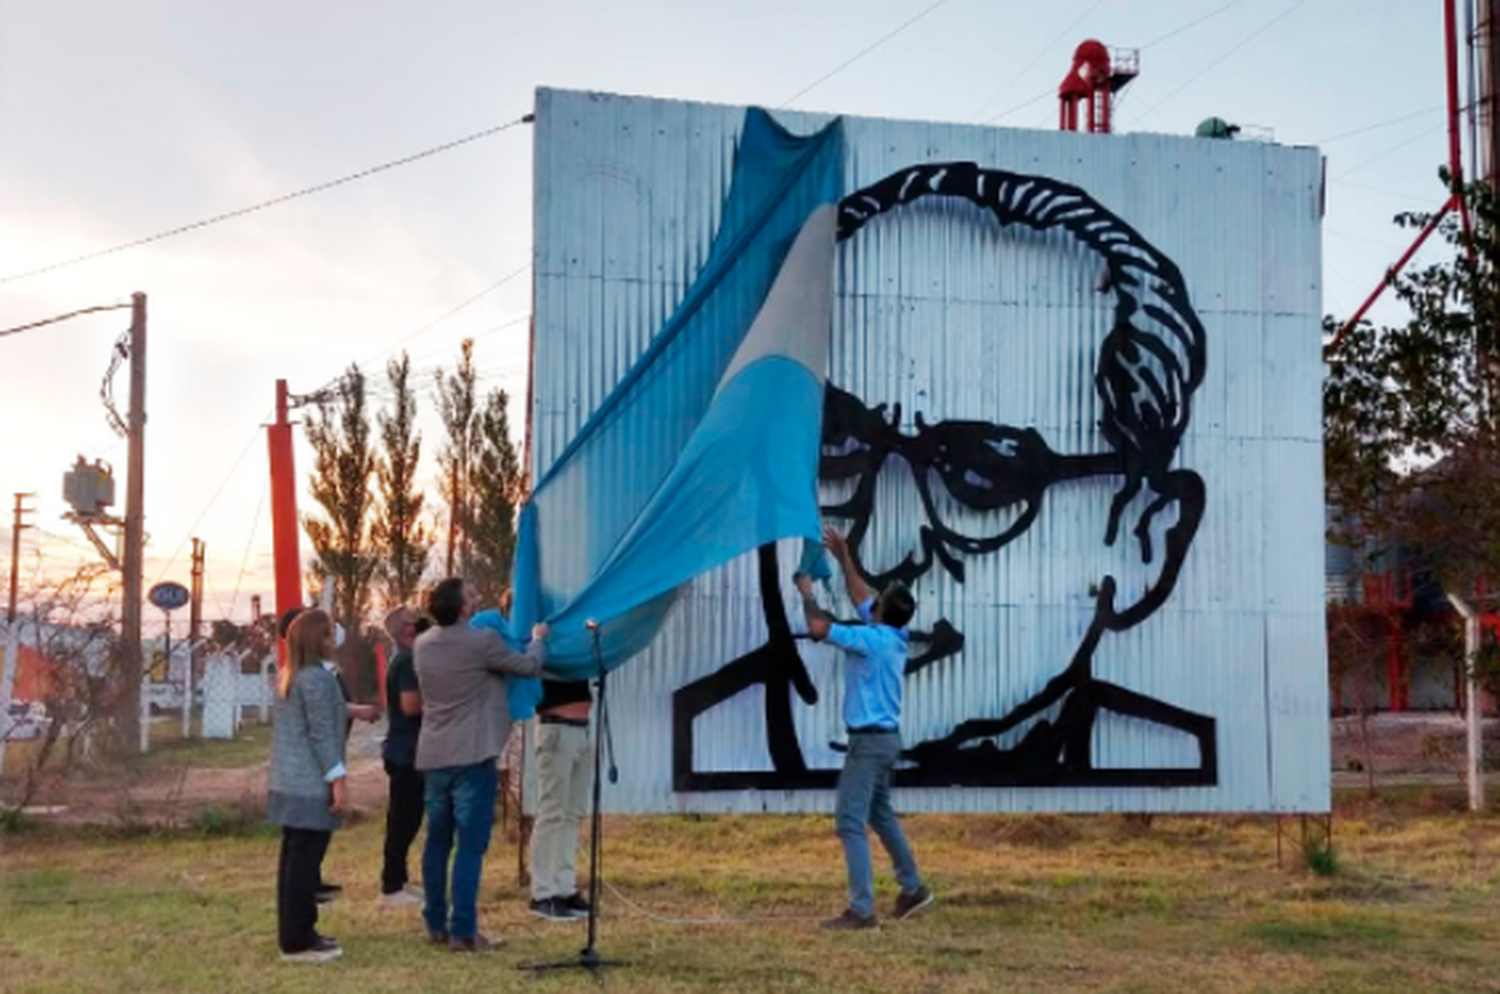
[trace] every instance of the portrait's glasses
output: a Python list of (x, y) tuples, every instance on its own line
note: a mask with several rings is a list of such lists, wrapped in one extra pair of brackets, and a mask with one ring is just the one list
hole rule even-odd
[[(868, 408), (855, 396), (831, 384), (826, 387), (820, 480), (831, 483), (853, 483), (852, 493), (843, 501), (821, 508), (826, 515), (852, 521), (847, 541), (862, 571), (878, 586), (896, 580), (909, 583), (928, 572), (935, 557), (955, 579), (964, 580), (964, 565), (957, 555), (993, 553), (1024, 533), (1036, 519), (1047, 488), (1062, 481), (1125, 473), (1125, 460), (1120, 454), (1060, 455), (1050, 449), (1038, 431), (977, 421), (943, 421), (929, 425), (918, 414), (913, 435), (901, 430), (901, 406)], [(928, 522), (920, 529), (921, 561), (910, 552), (896, 567), (872, 574), (858, 552), (873, 517), (877, 480), (887, 459), (895, 454), (908, 464)], [(988, 531), (975, 533), (974, 514), (989, 522)]]

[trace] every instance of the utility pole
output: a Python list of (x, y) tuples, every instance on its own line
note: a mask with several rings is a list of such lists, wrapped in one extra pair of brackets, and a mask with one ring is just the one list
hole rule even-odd
[(144, 464), (147, 337), (146, 294), (137, 292), (132, 295), (132, 317), (129, 338), (130, 384), (130, 405), (127, 419), (128, 439), (128, 469), (123, 566), (122, 623), (123, 654), (121, 675), (124, 693), (119, 741), (127, 749), (138, 746), (143, 737), (140, 701), (143, 670), (142, 639), (144, 512)]
[[(182, 710), (182, 735), (184, 742), (190, 737), (195, 683), (197, 679), (196, 666), (202, 617), (202, 598), (203, 594), (205, 543), (196, 537), (192, 539), (193, 545), (192, 554), (188, 651), (184, 681), (184, 696)], [(168, 618), (168, 645), (170, 645), (170, 619)], [(170, 649), (167, 657), (170, 665)]]
[(200, 638), (202, 618), (202, 600), (204, 592), (204, 581), (205, 543), (197, 538), (192, 538), (191, 592), (189, 639), (195, 642)]
[(16, 620), (19, 577), (20, 534), (28, 526), (24, 522), (24, 516), (35, 512), (23, 503), (33, 494), (16, 493), (13, 518), (9, 599), (4, 636), (3, 661), (0, 665), (0, 775), (4, 772), (5, 743), (9, 730), (9, 712), (19, 659), (20, 627)]
[(24, 516), (33, 513), (34, 509), (24, 506), (25, 500), (35, 495), (28, 493), (14, 493), (14, 502), (11, 551), (9, 596), (6, 620), (8, 626), (14, 626), (16, 618), (18, 595), (21, 532), (29, 526), (24, 522)]

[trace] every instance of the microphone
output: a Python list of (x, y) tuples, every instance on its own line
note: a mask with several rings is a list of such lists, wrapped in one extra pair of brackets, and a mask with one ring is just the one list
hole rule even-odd
[(596, 632), (599, 630), (600, 626), (598, 621), (593, 619), (588, 619), (585, 623), (585, 627), (591, 632)]

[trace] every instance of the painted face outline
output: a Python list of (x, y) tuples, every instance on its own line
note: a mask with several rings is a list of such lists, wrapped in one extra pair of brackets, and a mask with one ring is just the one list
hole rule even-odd
[[(826, 387), (820, 482), (858, 481), (847, 499), (820, 508), (826, 517), (853, 522), (846, 537), (857, 564), (867, 580), (879, 587), (896, 580), (911, 585), (938, 562), (960, 583), (965, 579), (964, 555), (994, 554), (1028, 531), (1038, 518), (1048, 489), (1058, 483), (1103, 476), (1123, 476), (1127, 472), (1124, 458), (1114, 452), (1074, 455), (1056, 454), (1037, 430), (974, 420), (944, 420), (929, 425), (918, 413), (913, 434), (901, 429), (899, 403), (887, 418), (885, 403), (871, 409), (854, 395), (830, 383)], [(910, 552), (894, 567), (880, 571), (870, 570), (860, 551), (872, 520), (876, 484), (892, 455), (906, 462), (928, 521), (919, 529), (920, 561)], [(939, 507), (933, 490), (938, 487), (957, 504), (980, 515), (1021, 508), (1001, 531), (981, 536), (966, 533), (951, 524)]]

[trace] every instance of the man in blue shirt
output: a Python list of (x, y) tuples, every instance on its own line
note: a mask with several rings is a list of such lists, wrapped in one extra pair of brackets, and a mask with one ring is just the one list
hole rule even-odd
[(892, 913), (897, 920), (913, 916), (931, 905), (935, 897), (920, 879), (916, 863), (890, 801), (891, 776), (902, 751), (899, 727), (907, 646), (906, 626), (916, 610), (912, 592), (901, 583), (890, 584), (876, 600), (860, 573), (841, 534), (827, 528), (824, 542), (840, 563), (848, 592), (863, 624), (840, 625), (817, 605), (810, 577), (799, 573), (794, 579), (802, 597), (809, 635), (817, 641), (825, 640), (843, 650), (845, 669), (844, 715), (849, 746), (837, 787), (836, 830), (845, 852), (851, 904), (843, 914), (824, 923), (825, 929), (876, 929), (872, 866), (866, 826), (873, 827), (892, 861), (901, 890)]

